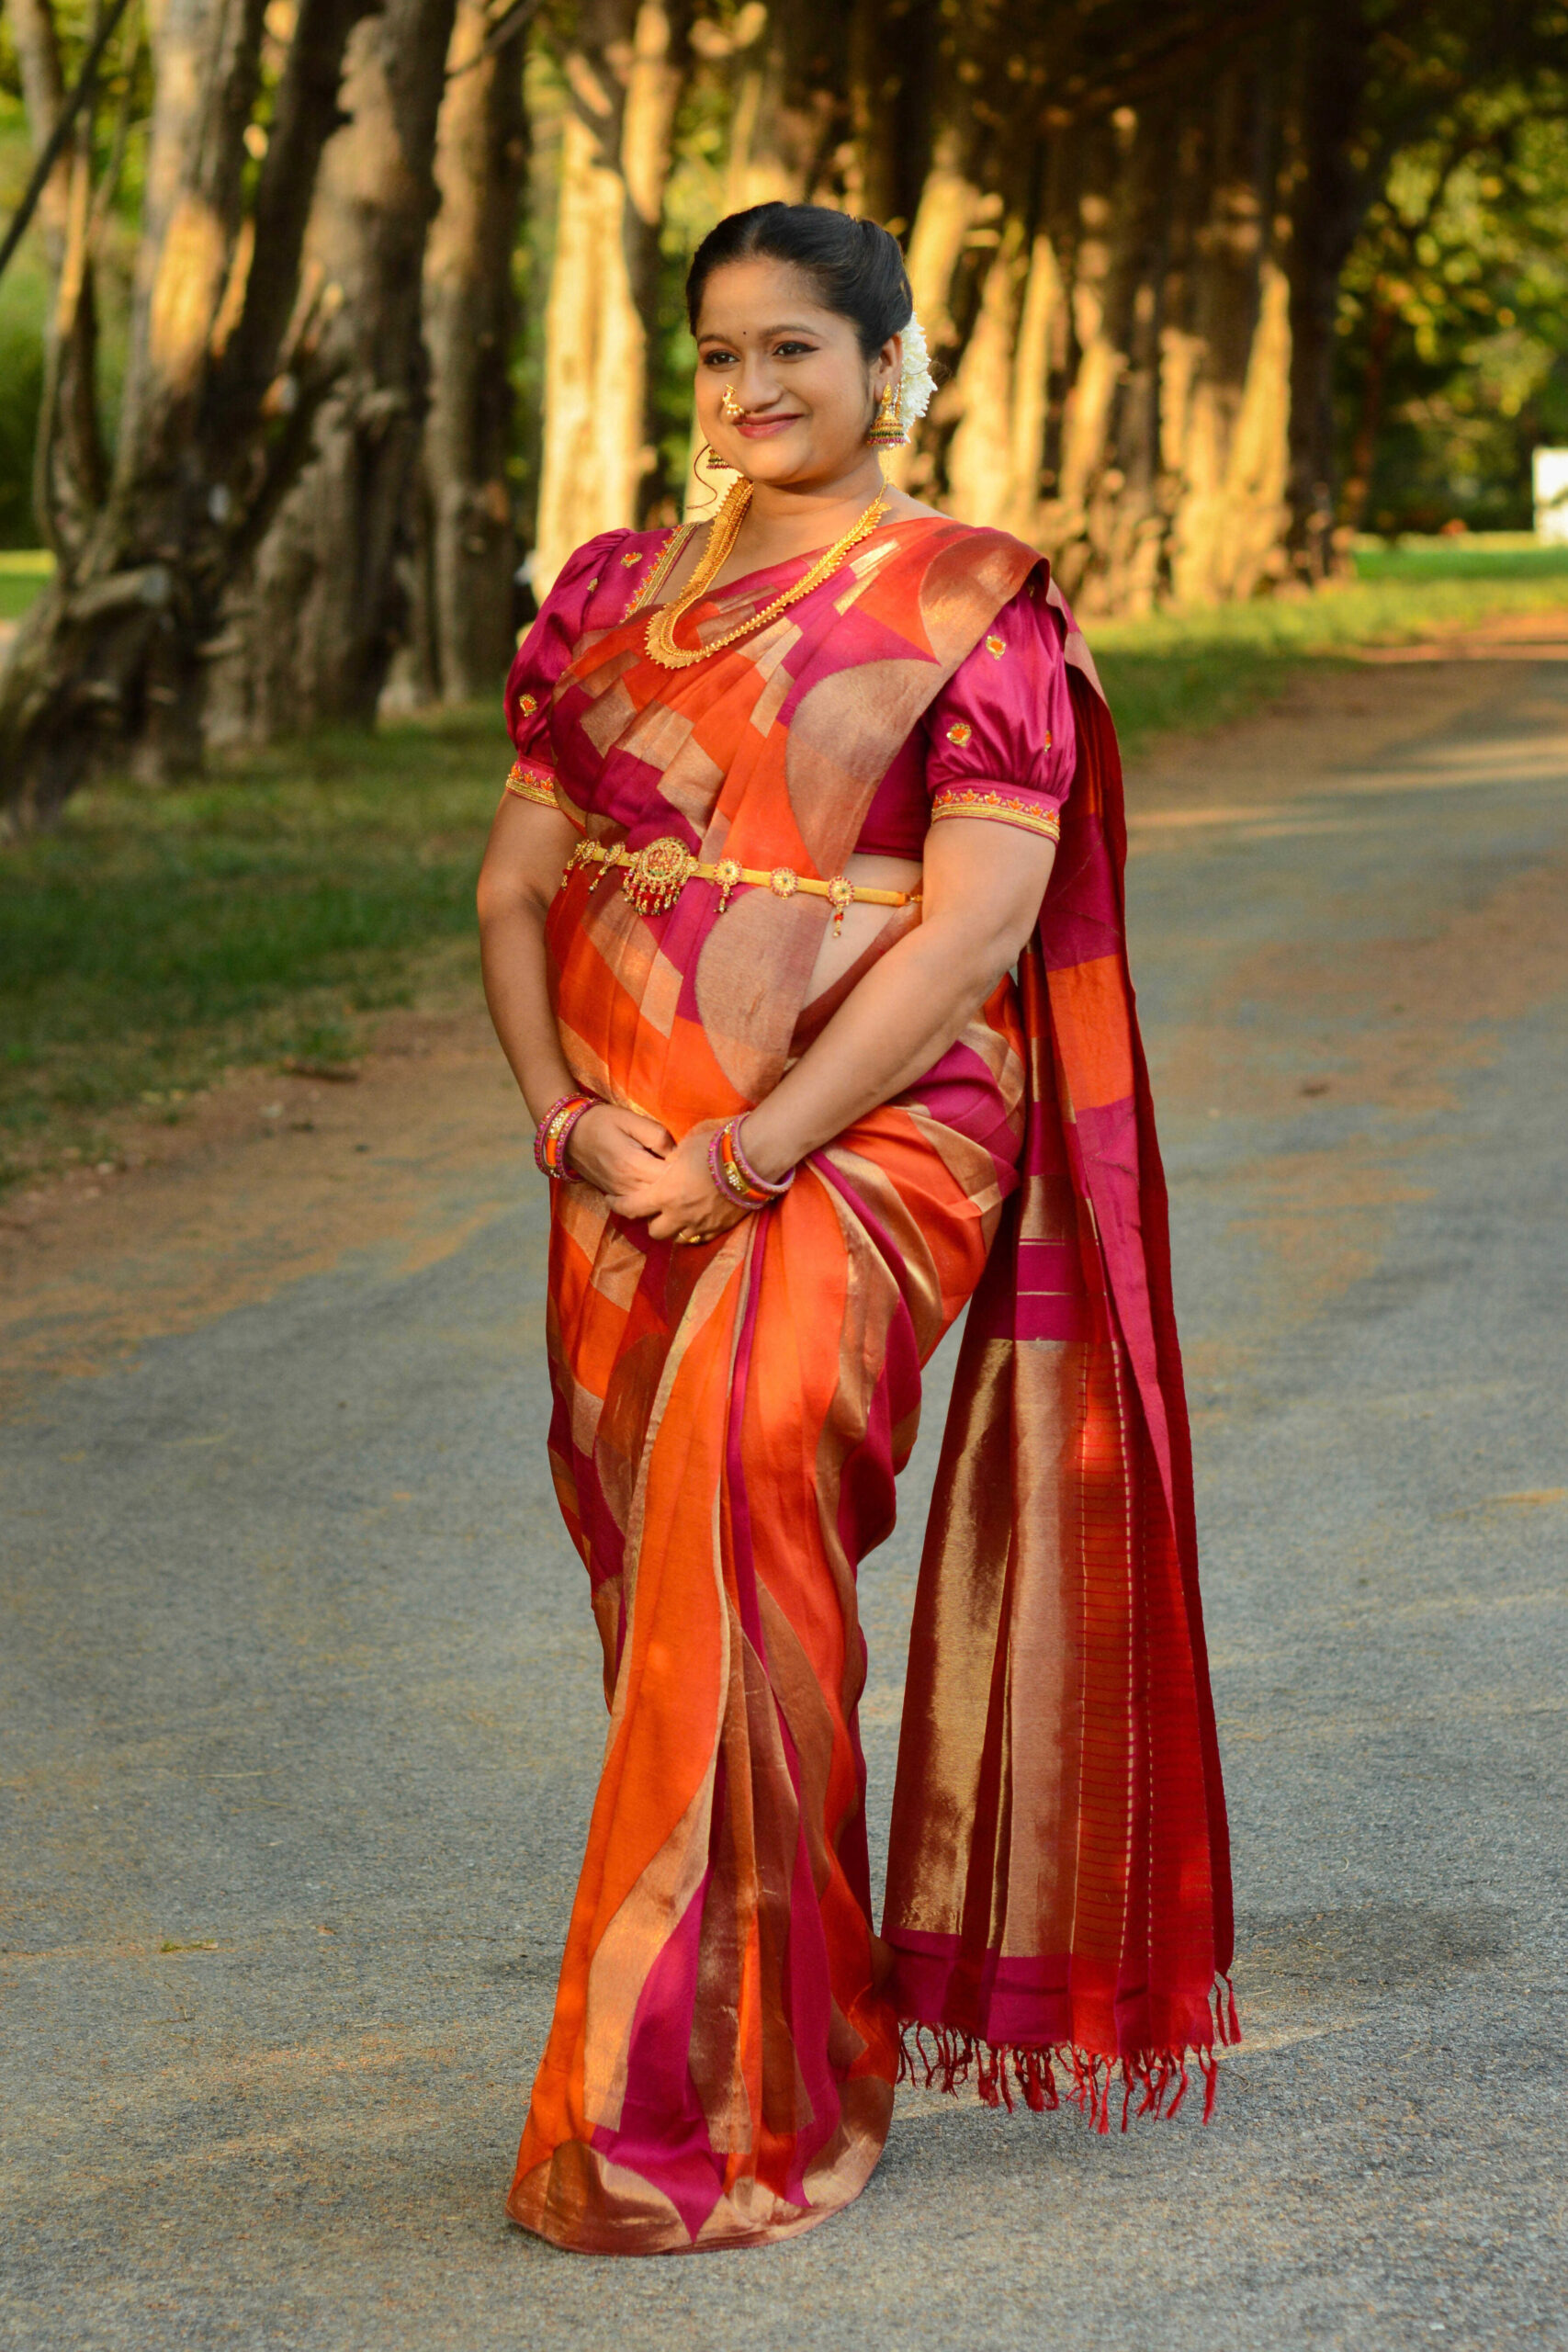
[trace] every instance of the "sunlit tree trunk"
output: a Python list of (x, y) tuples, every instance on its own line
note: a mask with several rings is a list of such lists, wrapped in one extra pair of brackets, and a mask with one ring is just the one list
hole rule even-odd
[(1287, 282), (1272, 253), (1278, 135), (1259, 136), (1276, 117), (1274, 75), (1252, 66), (1222, 76), (1209, 121), (1192, 125), (1191, 142), (1201, 170), (1184, 172), (1173, 206), (1180, 248), (1170, 280), (1171, 320), (1164, 345), (1165, 444), (1173, 509), (1169, 565), (1172, 593), (1183, 604), (1248, 594), (1280, 569), (1287, 515), (1283, 502), (1288, 456), (1290, 339)]
[(998, 241), (985, 274), (980, 303), (956, 372), (955, 386), (961, 414), (947, 452), (947, 495), (953, 511), (973, 524), (1013, 528), (1021, 510), (1016, 400), (1020, 389), (1021, 310), (1027, 266), (1023, 226), (1015, 217), (996, 233)]
[(573, 548), (598, 531), (637, 521), (644, 484), (655, 462), (649, 395), (650, 340), (657, 328), (658, 243), (681, 76), (678, 22), (665, 0), (585, 0), (565, 63), (570, 102), (562, 136), (556, 251), (547, 306), (543, 455), (535, 567), (536, 588), (544, 591)]

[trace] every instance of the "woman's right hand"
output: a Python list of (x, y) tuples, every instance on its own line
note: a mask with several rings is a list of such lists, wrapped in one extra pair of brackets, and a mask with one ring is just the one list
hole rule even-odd
[(606, 1196), (612, 1209), (618, 1209), (621, 1197), (648, 1177), (673, 1148), (673, 1138), (657, 1120), (620, 1105), (601, 1102), (585, 1112), (576, 1122), (568, 1139), (567, 1157), (571, 1169)]

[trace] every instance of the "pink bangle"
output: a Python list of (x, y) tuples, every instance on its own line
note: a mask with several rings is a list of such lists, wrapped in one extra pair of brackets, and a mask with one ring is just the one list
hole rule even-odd
[(735, 1131), (739, 1121), (732, 1118), (715, 1131), (708, 1148), (708, 1165), (714, 1185), (725, 1199), (751, 1212), (772, 1205), (790, 1188), (795, 1173), (794, 1169), (776, 1185), (761, 1179), (748, 1170), (739, 1157)]
[(536, 1129), (534, 1147), (536, 1166), (553, 1182), (572, 1181), (575, 1173), (566, 1160), (567, 1145), (578, 1121), (590, 1109), (597, 1106), (600, 1099), (591, 1093), (578, 1092), (559, 1098), (541, 1119)]
[(735, 1163), (750, 1185), (773, 1198), (782, 1197), (795, 1182), (795, 1170), (792, 1166), (782, 1179), (775, 1182), (761, 1176), (750, 1163), (742, 1148), (740, 1134), (744, 1115), (728, 1122), (729, 1149)]

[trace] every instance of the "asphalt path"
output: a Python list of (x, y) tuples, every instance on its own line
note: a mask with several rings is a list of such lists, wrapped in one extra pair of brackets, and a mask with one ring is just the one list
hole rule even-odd
[[(1568, 955), (1568, 662), (1540, 662), (1412, 692), (1372, 673), (1337, 688), (1332, 726), (1306, 701), (1138, 785), (1131, 892), (1135, 963), (1170, 1171), (1214, 1675), (1235, 1842), (1245, 2045), (1224, 2064), (1217, 2112), (1099, 2138), (1072, 2113), (1010, 2117), (927, 2093), (901, 2096), (885, 2161), (856, 2207), (803, 2240), (760, 2252), (623, 2264), (560, 2256), (509, 2226), (501, 2205), (546, 2020), (604, 1732), (596, 1639), (544, 1465), (544, 1202), (499, 1121), (434, 1174), (383, 1139), (354, 1165), (422, 1195), (435, 1240), (412, 1250), (367, 1229), (81, 1376), (28, 1376), (0, 1429), (5, 2221), (0, 2342), (28, 2347), (168, 2346), (699, 2348), (1237, 2347), (1562, 2344), (1568, 1962), (1562, 1954)], [(936, 1366), (899, 1533), (862, 1572), (873, 1664), (864, 1720), (877, 1838), (886, 1827), (908, 1608), (944, 1384)]]

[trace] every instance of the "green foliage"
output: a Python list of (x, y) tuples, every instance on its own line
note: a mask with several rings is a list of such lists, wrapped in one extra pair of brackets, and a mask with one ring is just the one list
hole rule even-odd
[(1341, 419), (1350, 517), (1383, 532), (1430, 531), (1454, 517), (1477, 529), (1524, 528), (1530, 521), (1530, 452), (1538, 443), (1568, 443), (1568, 77), (1547, 73), (1524, 85), (1468, 90), (1420, 141), (1397, 153), (1341, 280)]
[(0, 624), (20, 618), (52, 570), (52, 558), (45, 551), (34, 549), (0, 549)]
[[(92, 246), (98, 328), (98, 398), (106, 446), (112, 450), (127, 355), (131, 289), (145, 153), (145, 128), (152, 104), (151, 74), (139, 11), (132, 11), (117, 36), (94, 112), (95, 186), (99, 209)], [(33, 455), (44, 372), (44, 334), (50, 301), (50, 278), (37, 215), (0, 284), (0, 549), (30, 547), (40, 534), (32, 505)], [(34, 155), (19, 90), (19, 70), (0, 14), (0, 223), (8, 222), (31, 175)], [(88, 8), (67, 0), (57, 10), (67, 83), (73, 80), (86, 43)]]
[[(33, 453), (43, 379), (42, 327), (48, 299), (48, 281), (35, 240), (30, 237), (0, 282), (0, 548), (30, 546), (39, 536), (32, 514), (31, 481)], [(5, 95), (0, 60), (0, 222), (7, 221), (23, 191), (32, 163), (19, 101)]]
[[(0, 283), (0, 548), (27, 547), (37, 536), (32, 509), (31, 479), (33, 456), (43, 381), (43, 348), (37, 322), (42, 305), (31, 315), (17, 300), (17, 288)], [(8, 616), (0, 601), (0, 619)]]
[(373, 1012), (474, 978), (473, 883), (508, 750), (498, 708), (390, 728), (374, 737), (336, 733), (269, 752), (197, 786), (150, 794), (117, 785), (73, 799), (59, 832), (12, 846), (0, 862), (0, 1170), (16, 1175), (90, 1136), (105, 1111), (151, 1095), (161, 1107), (233, 1065), (287, 1057), (342, 1061), (363, 1039)]

